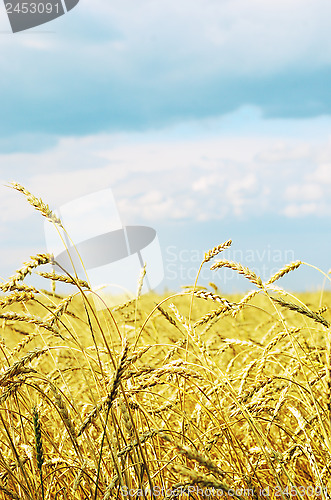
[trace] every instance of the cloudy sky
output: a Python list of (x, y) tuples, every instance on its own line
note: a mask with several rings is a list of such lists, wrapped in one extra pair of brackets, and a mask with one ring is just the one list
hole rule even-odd
[[(192, 282), (204, 251), (231, 238), (234, 246), (226, 255), (254, 268), (264, 278), (292, 259), (300, 259), (328, 272), (330, 268), (331, 164), (331, 36), (330, 32), (331, 4), (325, 0), (280, 0), (276, 3), (257, 0), (121, 0), (82, 0), (72, 11), (48, 24), (13, 35), (4, 7), (0, 7), (0, 85), (1, 95), (0, 134), (0, 276), (5, 279), (32, 254), (45, 249), (43, 222), (24, 201), (21, 195), (5, 186), (11, 179), (20, 182), (54, 207), (105, 188), (112, 189), (123, 224), (140, 224), (155, 228), (161, 245), (165, 275), (162, 285), (172, 289)], [(284, 280), (284, 285), (297, 290), (319, 288), (323, 283), (323, 274), (306, 266)], [(247, 289), (243, 278), (235, 279), (229, 274), (214, 275), (206, 268), (201, 284), (216, 281), (224, 291)]]

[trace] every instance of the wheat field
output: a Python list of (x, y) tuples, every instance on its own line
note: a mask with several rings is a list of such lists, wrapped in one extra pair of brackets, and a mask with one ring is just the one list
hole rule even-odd
[[(5, 282), (0, 284), (1, 365), (0, 380), (0, 499), (87, 499), (160, 498), (198, 499), (207, 497), (228, 499), (297, 498), (328, 498), (331, 485), (331, 393), (329, 292), (307, 293), (295, 296), (281, 288), (281, 277), (290, 272), (300, 272), (301, 261), (290, 263), (265, 282), (245, 265), (223, 258), (232, 242), (228, 241), (206, 252), (195, 282), (181, 292), (162, 296), (151, 293), (140, 296), (141, 283), (137, 284), (136, 299), (97, 313), (88, 284), (72, 276), (43, 272), (43, 266), (52, 262), (52, 255), (40, 254), (32, 257)], [(252, 291), (242, 296), (224, 296), (213, 281), (213, 269), (228, 268), (245, 278)], [(61, 224), (46, 204), (16, 182), (11, 186), (22, 193), (29, 203), (55, 224)], [(209, 288), (200, 287), (198, 277), (203, 266), (210, 266), (211, 282)], [(28, 283), (31, 273), (39, 273), (45, 281), (45, 289), (36, 289)], [(57, 293), (56, 282), (64, 280), (72, 285), (72, 293), (66, 296)]]

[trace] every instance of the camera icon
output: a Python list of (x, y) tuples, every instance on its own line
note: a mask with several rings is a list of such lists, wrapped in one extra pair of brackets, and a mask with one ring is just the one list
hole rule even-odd
[(154, 289), (161, 283), (164, 277), (163, 261), (157, 233), (153, 228), (146, 226), (123, 226), (119, 215), (114, 197), (111, 189), (104, 189), (64, 204), (53, 212), (61, 219), (63, 229), (46, 220), (44, 228), (48, 252), (53, 254), (56, 262), (54, 271), (63, 275), (63, 269), (72, 276), (88, 281), (93, 291), (94, 302), (97, 310), (103, 309), (107, 306), (114, 306), (136, 296), (139, 279), (146, 263), (146, 272), (142, 286), (141, 293), (145, 293)]
[(6, 10), (11, 26), (13, 33), (23, 31), (51, 21), (63, 15), (72, 9), (78, 4), (79, 0), (10, 0), (12, 1), (4, 0)]

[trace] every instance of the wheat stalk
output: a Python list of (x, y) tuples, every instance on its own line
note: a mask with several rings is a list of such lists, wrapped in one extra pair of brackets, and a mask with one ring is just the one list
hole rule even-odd
[(41, 486), (42, 492), (42, 497), (44, 500), (44, 486), (42, 470), (42, 466), (44, 462), (43, 449), (43, 445), (41, 431), (41, 427), (39, 418), (39, 414), (35, 406), (33, 409), (33, 419), (35, 438), (36, 455), (37, 465), (40, 475)]
[(285, 301), (283, 299), (270, 296), (271, 299), (275, 302), (288, 309), (295, 311), (308, 317), (319, 323), (328, 328), (331, 324), (324, 318), (319, 314), (310, 310), (310, 309), (305, 306), (300, 306), (294, 303)]
[(112, 404), (116, 397), (121, 380), (123, 378), (124, 372), (126, 368), (126, 362), (128, 351), (128, 343), (126, 340), (121, 354), (118, 366), (116, 370), (114, 375), (111, 389), (107, 396), (103, 400), (100, 404), (91, 411), (84, 421), (77, 435), (80, 436), (92, 422), (96, 417), (101, 409), (106, 410), (110, 408)]
[(236, 305), (228, 303), (224, 303), (224, 305), (220, 308), (216, 310), (214, 310), (208, 313), (201, 318), (196, 322), (195, 321), (194, 327), (196, 327), (206, 323), (217, 318), (221, 315), (226, 314), (235, 310), (236, 310)]
[(48, 348), (36, 348), (36, 349), (28, 353), (22, 358), (16, 362), (2, 373), (0, 371), (0, 386), (6, 385), (7, 381), (11, 379), (21, 373), (24, 369), (25, 364), (28, 363), (44, 354), (44, 353), (48, 352)]
[(146, 274), (146, 263), (144, 263), (144, 265), (142, 269), (141, 270), (140, 276), (138, 282), (137, 294), (137, 298), (139, 298), (141, 295), (143, 284), (144, 279)]
[(243, 275), (250, 281), (257, 286), (262, 289), (263, 287), (263, 283), (260, 277), (257, 276), (255, 272), (246, 267), (239, 263), (233, 261), (223, 260), (219, 260), (209, 268), (212, 270), (215, 270), (220, 268), (223, 267), (229, 268)]
[[(16, 290), (20, 290), (19, 282), (24, 280), (27, 275), (32, 273), (33, 269), (41, 265), (53, 262), (53, 256), (50, 254), (38, 254), (35, 256), (31, 256), (29, 261), (25, 262), (21, 268), (17, 270), (15, 274), (9, 278), (7, 282), (1, 285), (1, 288), (4, 292)], [(32, 291), (30, 290), (24, 290), (24, 287), (22, 291)]]
[(50, 388), (54, 397), (56, 405), (58, 409), (62, 419), (73, 442), (78, 451), (79, 447), (76, 436), (76, 432), (75, 427), (71, 419), (69, 412), (60, 392), (54, 384), (50, 384)]
[(4, 487), (0, 485), (0, 491), (4, 492), (8, 499), (9, 498), (15, 500), (21, 500), (21, 496), (20, 498), (18, 495)]
[(126, 362), (126, 366), (133, 364), (139, 359), (152, 347), (154, 347), (152, 345), (148, 345), (140, 348), (133, 352), (132, 355), (127, 357)]
[(230, 308), (234, 307), (234, 304), (229, 302), (227, 299), (223, 298), (220, 296), (212, 293), (208, 291), (200, 290), (193, 292), (195, 297), (201, 298), (207, 300), (211, 300), (222, 304), (230, 309)]
[(75, 294), (72, 294), (62, 300), (52, 312), (50, 316), (46, 319), (53, 328), (55, 322), (60, 319), (61, 316), (67, 312), (67, 309)]
[[(12, 355), (19, 353), (20, 349), (21, 350), (39, 334), (33, 332), (29, 334), (26, 334), (26, 336), (23, 341), (19, 342), (14, 348), (12, 352)], [(19, 331), (16, 329), (14, 329), (14, 331)], [(20, 333), (22, 333), (21, 331)]]
[(174, 318), (164, 309), (159, 305), (157, 307), (158, 309), (161, 313), (168, 321), (168, 322), (174, 326), (177, 326), (177, 324)]
[(182, 455), (186, 457), (190, 460), (194, 460), (218, 476), (223, 477), (227, 474), (213, 461), (197, 451), (185, 445), (180, 444), (179, 442), (175, 442), (172, 437), (170, 437), (168, 433), (162, 432), (158, 434), (162, 439), (172, 444), (178, 451)]
[(155, 430), (151, 429), (150, 431), (147, 431), (140, 436), (139, 437), (139, 441), (135, 441), (126, 446), (120, 450), (117, 454), (119, 458), (124, 456), (126, 455), (135, 448), (151, 439), (159, 433), (160, 431)]
[(20, 302), (25, 302), (34, 298), (34, 294), (31, 292), (27, 292), (23, 291), (25, 292), (15, 292), (8, 296), (1, 299), (0, 300), (0, 306), (2, 307), (6, 307), (15, 303)]
[(217, 246), (205, 253), (203, 261), (203, 263), (207, 263), (214, 257), (224, 250), (230, 247), (232, 243), (232, 239), (228, 240), (222, 244)]
[(258, 288), (257, 290), (253, 290), (249, 292), (236, 304), (236, 308), (233, 310), (232, 315), (234, 317), (238, 314), (240, 310), (242, 310), (245, 305), (253, 298), (258, 294), (260, 293), (260, 290)]
[(24, 384), (25, 380), (25, 378), (21, 378), (21, 379), (15, 382), (9, 383), (8, 381), (8, 387), (4, 390), (0, 396), (0, 404), (2, 404), (12, 395)]
[(59, 275), (51, 273), (42, 272), (38, 272), (37, 274), (45, 278), (55, 281), (59, 281), (74, 285), (79, 285), (80, 287), (90, 289), (90, 288), (89, 284), (85, 281), (75, 277), (76, 278), (72, 278), (69, 276)]
[[(220, 481), (215, 480), (215, 478), (211, 476), (207, 476), (191, 469), (188, 469), (178, 464), (173, 465), (174, 470), (189, 478), (191, 482), (187, 486), (191, 485), (195, 485), (197, 484), (203, 487), (208, 489), (212, 488), (216, 490), (221, 490), (229, 494), (230, 491), (230, 497), (234, 497), (240, 500), (245, 500), (241, 496), (236, 494), (233, 488), (229, 487), (224, 483)], [(178, 489), (178, 485), (174, 485), (174, 489)]]
[(281, 269), (268, 280), (265, 284), (265, 285), (269, 285), (273, 283), (282, 277), (286, 274), (293, 270), (297, 269), (302, 263), (302, 262), (298, 260), (287, 265), (283, 268)]
[(50, 323), (46, 322), (39, 318), (32, 315), (26, 314), (22, 314), (14, 312), (2, 312), (4, 313), (0, 313), (0, 318), (4, 319), (8, 321), (14, 321), (25, 322), (27, 323), (36, 325), (50, 331), (54, 334), (59, 335), (59, 331), (53, 326)]
[(121, 411), (122, 417), (124, 424), (129, 440), (133, 440), (132, 439), (134, 432), (132, 421), (127, 407), (125, 402), (122, 398), (119, 400), (119, 404)]
[(43, 202), (42, 199), (38, 198), (20, 184), (16, 182), (11, 182), (9, 186), (25, 195), (28, 203), (41, 213), (45, 217), (50, 221), (62, 227), (63, 227), (61, 221), (51, 210), (48, 205)]

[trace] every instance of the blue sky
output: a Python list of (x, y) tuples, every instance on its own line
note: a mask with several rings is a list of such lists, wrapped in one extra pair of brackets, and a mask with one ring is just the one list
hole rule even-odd
[[(331, 36), (329, 26), (331, 3), (323, 0), (290, 0), (271, 3), (258, 0), (132, 1), (81, 0), (71, 12), (39, 28), (12, 35), (4, 8), (0, 8), (0, 89), (2, 94), (0, 121), (0, 276), (6, 278), (24, 260), (44, 247), (43, 224), (19, 195), (3, 186), (10, 180), (21, 182), (54, 207), (80, 196), (107, 187), (113, 190), (123, 223), (149, 225), (157, 229), (164, 257), (166, 286), (173, 288), (189, 283), (203, 251), (229, 238), (234, 239), (233, 256), (240, 258), (266, 276), (290, 257), (315, 264), (326, 272), (330, 269), (331, 161)], [(296, 289), (318, 288), (324, 280), (320, 273), (304, 268), (283, 282)], [(243, 279), (236, 280), (219, 276), (220, 286), (226, 290), (245, 289)], [(214, 275), (206, 272), (203, 282), (213, 281)]]

